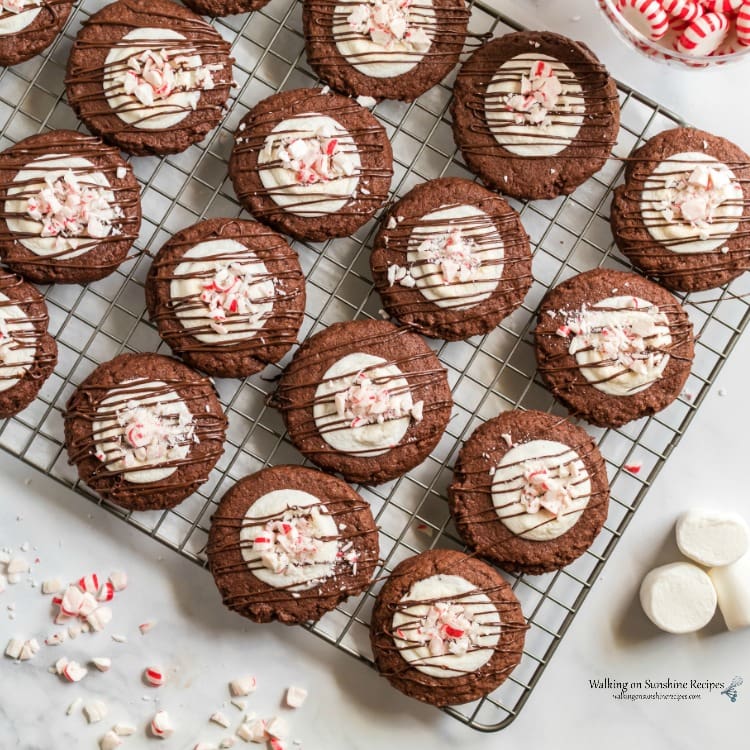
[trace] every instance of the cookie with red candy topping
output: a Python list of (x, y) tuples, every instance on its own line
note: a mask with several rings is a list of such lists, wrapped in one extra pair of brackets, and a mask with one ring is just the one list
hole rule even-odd
[(679, 127), (659, 133), (636, 151), (627, 161), (624, 184), (616, 188), (610, 214), (612, 229), (618, 247), (641, 271), (670, 289), (685, 291), (698, 291), (723, 285), (750, 268), (750, 251), (747, 246), (750, 235), (750, 156), (727, 139), (693, 128)]
[(457, 64), (466, 39), (469, 11), (464, 0), (362, 0), (358, 2), (338, 2), (334, 0), (304, 0), (303, 19), (307, 57), (311, 66), (325, 82), (337, 90), (350, 95), (411, 101), (443, 80)]
[(259, 102), (239, 124), (229, 165), (229, 174), (239, 201), (260, 221), (296, 238), (318, 241), (350, 235), (367, 222), (387, 198), (393, 171), (392, 149), (384, 128), (370, 112), (349, 98), (320, 89), (296, 89), (275, 94)]
[(68, 0), (5, 0), (0, 5), (0, 66), (11, 66), (25, 61), (40, 53), (52, 43), (65, 24), (74, 4)]
[(89, 130), (125, 151), (137, 155), (178, 153), (201, 140), (221, 121), (233, 82), (230, 45), (200, 16), (170, 0), (117, 0), (86, 19), (76, 38), (68, 61), (66, 83), (67, 101)]
[(636, 274), (599, 268), (572, 277), (548, 292), (541, 302), (535, 332), (535, 349), (539, 373), (549, 389), (573, 414), (601, 427), (615, 427), (662, 410), (678, 397), (689, 375), (694, 355), (694, 336), (692, 323), (677, 299), (660, 286)]
[(470, 702), (489, 694), (504, 682), (521, 659), (527, 626), (519, 603), (510, 586), (496, 570), (482, 561), (457, 551), (436, 549), (408, 558), (395, 567), (378, 594), (371, 618), (370, 637), (376, 668), (394, 687), (410, 697), (438, 706), (455, 705)]
[(222, 453), (227, 421), (213, 385), (209, 380), (177, 360), (157, 354), (123, 354), (97, 367), (78, 387), (69, 400), (65, 412), (65, 441), (70, 463), (76, 465), (80, 478), (105, 499), (130, 510), (164, 509), (172, 507), (186, 498), (205, 482)]
[(187, 363), (214, 376), (225, 377), (244, 377), (262, 370), (267, 364), (279, 361), (296, 342), (305, 307), (305, 282), (297, 254), (280, 235), (258, 222), (221, 218), (207, 220), (181, 230), (162, 246), (153, 261), (146, 282), (146, 302), (151, 317), (165, 342)]
[(536, 411), (506, 411), (477, 428), (461, 449), (449, 493), (451, 511), (461, 536), (477, 553), (509, 571), (538, 574), (563, 567), (582, 555), (590, 546), (606, 520), (608, 509), (609, 487), (604, 460), (592, 439), (585, 430), (562, 417)]
[(289, 624), (316, 620), (349, 597), (361, 593), (369, 584), (377, 564), (379, 552), (378, 531), (369, 505), (345, 482), (322, 472), (298, 466), (275, 466), (245, 477), (227, 491), (212, 518), (207, 548), (208, 564), (226, 607), (256, 622), (278, 621)]
[(519, 198), (546, 199), (568, 194), (603, 167), (617, 138), (620, 112), (616, 84), (594, 54), (584, 44), (550, 32), (515, 32), (489, 41), (474, 52), (459, 70), (454, 88), (452, 111), (454, 137), (468, 166), (488, 187)]
[(0, 204), (0, 254), (8, 266), (28, 279), (38, 283), (84, 283), (102, 278), (113, 272), (125, 259), (138, 236), (141, 220), (140, 189), (131, 167), (121, 156), (118, 150), (103, 143), (100, 139), (74, 131), (60, 130), (30, 136), (0, 153), (0, 191), (4, 197)]
[(503, 199), (474, 182), (458, 178), (441, 178), (418, 185), (390, 208), (375, 239), (370, 261), (374, 281), (386, 310), (401, 322), (426, 335), (451, 340), (458, 340), (489, 332), (521, 304), (532, 282), (529, 241), (519, 216)]

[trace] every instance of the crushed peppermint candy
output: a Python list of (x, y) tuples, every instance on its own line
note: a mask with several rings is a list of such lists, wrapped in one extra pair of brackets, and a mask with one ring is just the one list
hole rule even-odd
[(114, 195), (109, 187), (101, 186), (75, 173), (73, 169), (51, 171), (45, 177), (43, 183), (39, 183), (34, 187), (39, 190), (26, 199), (26, 214), (41, 225), (40, 237), (55, 237), (75, 248), (77, 238), (84, 237), (102, 239), (121, 232), (116, 221), (124, 216), (121, 207), (114, 202)]
[(261, 276), (247, 269), (237, 262), (218, 266), (213, 276), (202, 283), (201, 300), (208, 309), (209, 325), (217, 334), (224, 334), (229, 331), (224, 324), (228, 317), (244, 318), (251, 328), (255, 328), (266, 315), (264, 303), (272, 302), (277, 293), (272, 278)]
[(267, 139), (259, 157), (260, 162), (278, 162), (279, 166), (293, 173), (296, 184), (304, 186), (327, 182), (355, 175), (358, 166), (353, 156), (357, 148), (349, 136), (342, 137), (327, 123), (323, 123), (313, 134), (303, 136), (297, 135), (273, 135)]
[(521, 125), (525, 124), (546, 127), (552, 124), (550, 113), (558, 109), (560, 104), (559, 100), (563, 91), (563, 87), (551, 64), (542, 60), (532, 62), (528, 75), (522, 75), (520, 93), (506, 95), (503, 100), (507, 110), (514, 113), (515, 123)]
[(528, 514), (536, 514), (543, 508), (558, 518), (562, 517), (570, 508), (574, 501), (572, 489), (581, 474), (577, 458), (554, 467), (546, 465), (544, 461), (536, 460), (524, 461), (520, 468), (523, 476), (524, 482), (520, 495), (520, 502)]
[(296, 686), (291, 686), (287, 689), (286, 696), (286, 704), (292, 708), (298, 708), (303, 705), (308, 696), (308, 692), (306, 689)]
[(474, 619), (472, 611), (460, 603), (448, 601), (438, 601), (431, 604), (423, 615), (414, 617), (413, 621), (395, 630), (395, 637), (412, 645), (426, 646), (433, 657), (443, 656), (447, 654), (462, 655), (477, 647), (480, 638), (486, 634), (486, 628)]
[[(222, 69), (222, 64), (204, 65), (199, 55), (187, 55), (185, 49), (159, 50), (145, 49), (130, 56), (127, 61), (127, 68), (121, 76), (121, 84), (125, 93), (135, 98), (142, 104), (149, 107), (177, 92), (194, 92), (198, 90), (212, 90), (215, 85), (211, 72)], [(197, 98), (192, 98), (190, 102), (193, 109), (197, 108)]]
[[(704, 240), (710, 237), (710, 226), (717, 217), (717, 209), (724, 204), (742, 199), (743, 193), (739, 182), (733, 179), (733, 175), (724, 165), (696, 164), (692, 170), (679, 173), (671, 173), (660, 176), (653, 175), (646, 184), (647, 189), (654, 188), (653, 207), (667, 223), (685, 223), (698, 230), (699, 237)], [(658, 179), (658, 189), (653, 185)]]
[(354, 32), (366, 36), (375, 44), (387, 49), (393, 48), (423, 54), (431, 47), (431, 38), (423, 28), (425, 16), (419, 11), (425, 7), (417, 0), (369, 0), (355, 6), (347, 18), (348, 25)]
[(413, 403), (410, 390), (396, 389), (392, 391), (386, 382), (377, 377), (371, 379), (363, 369), (355, 376), (348, 388), (335, 393), (334, 399), (337, 415), (349, 422), (349, 427), (353, 429), (372, 424), (381, 424), (386, 421), (399, 419), (409, 416), (417, 422), (422, 421), (424, 401)]
[(639, 462), (634, 462), (632, 463), (623, 465), (623, 468), (630, 473), (634, 474), (638, 474), (642, 468), (642, 464)]
[(154, 716), (150, 724), (150, 729), (153, 736), (162, 739), (166, 739), (174, 733), (174, 727), (168, 714), (165, 710), (158, 710)]
[(478, 253), (478, 246), (474, 239), (464, 236), (460, 228), (455, 228), (446, 233), (426, 239), (417, 247), (417, 263), (428, 263), (439, 267), (443, 284), (467, 283), (475, 280), (482, 261)]
[(231, 695), (235, 697), (246, 696), (255, 691), (257, 687), (257, 682), (255, 676), (250, 675), (240, 677), (236, 678), (229, 683), (229, 688)]
[(182, 401), (168, 400), (155, 403), (142, 404), (137, 400), (131, 400), (116, 410), (115, 421), (121, 428), (121, 433), (106, 439), (107, 451), (97, 448), (96, 457), (114, 470), (127, 469), (136, 469), (140, 466), (164, 462), (179, 457), (184, 453), (185, 445), (199, 442), (198, 437), (195, 433), (195, 422), (192, 415)]

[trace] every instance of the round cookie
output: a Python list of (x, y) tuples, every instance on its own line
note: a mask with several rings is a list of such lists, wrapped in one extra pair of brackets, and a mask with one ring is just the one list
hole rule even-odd
[(379, 552), (378, 532), (369, 505), (345, 482), (322, 472), (298, 466), (276, 466), (243, 478), (224, 495), (212, 519), (207, 549), (208, 563), (225, 606), (256, 622), (280, 621), (288, 625), (317, 620), (347, 598), (358, 594), (367, 588), (377, 565)]
[(451, 414), (452, 398), (445, 370), (422, 338), (408, 330), (380, 320), (360, 320), (334, 324), (305, 340), (283, 373), (271, 403), (281, 410), (291, 440), (298, 450), (325, 470), (341, 473), (348, 481), (366, 484), (379, 484), (402, 475), (423, 461), (440, 440)]
[(569, 193), (603, 167), (617, 138), (619, 127), (619, 106), (616, 85), (594, 54), (584, 44), (550, 32), (515, 32), (490, 41), (474, 52), (461, 68), (456, 80), (452, 110), (454, 136), (468, 166), (489, 187), (519, 198), (546, 199)]
[(203, 139), (221, 120), (232, 84), (232, 59), (229, 55), (230, 46), (207, 22), (191, 11), (168, 0), (118, 0), (103, 8), (85, 21), (74, 43), (68, 62), (66, 84), (68, 102), (89, 130), (125, 151), (139, 155), (176, 153)]
[(389, 210), (374, 241), (371, 263), (373, 278), (386, 310), (401, 322), (425, 335), (450, 340), (458, 340), (489, 332), (521, 304), (532, 282), (529, 241), (518, 214), (504, 200), (476, 183), (459, 178), (440, 178), (416, 186)]
[(153, 261), (146, 282), (146, 302), (151, 318), (157, 325), (160, 335), (175, 353), (192, 366), (218, 377), (244, 377), (260, 371), (268, 364), (280, 360), (297, 340), (305, 309), (305, 281), (297, 255), (281, 236), (257, 222), (226, 218), (205, 220), (178, 232), (159, 251)]
[(675, 128), (663, 132), (652, 138), (632, 155), (626, 165), (625, 184), (616, 188), (611, 209), (611, 226), (618, 247), (642, 271), (671, 290), (697, 291), (719, 286), (735, 278), (750, 267), (748, 240), (750, 233), (750, 156), (726, 139), (693, 128)]
[(28, 60), (41, 52), (50, 45), (66, 23), (72, 9), (73, 3), (66, 0), (9, 0), (0, 7), (0, 66), (8, 67)]
[(317, 241), (350, 235), (363, 225), (386, 200), (393, 171), (391, 146), (384, 128), (368, 110), (348, 98), (319, 89), (298, 89), (275, 94), (261, 101), (242, 120), (235, 135), (235, 144), (229, 164), (229, 174), (239, 201), (259, 220), (296, 238)]
[(269, 0), (185, 0), (185, 5), (197, 13), (201, 15), (217, 17), (244, 13), (260, 9), (268, 4)]
[(539, 373), (552, 393), (576, 415), (598, 426), (615, 427), (662, 410), (678, 397), (689, 374), (694, 354), (693, 327), (685, 311), (674, 297), (660, 286), (636, 274), (599, 268), (574, 276), (548, 292), (541, 302), (535, 334), (536, 355)]
[(209, 380), (173, 358), (150, 354), (123, 354), (101, 365), (80, 384), (69, 400), (65, 414), (65, 440), (70, 464), (76, 464), (80, 478), (105, 499), (130, 510), (164, 509), (172, 507), (186, 498), (208, 479), (209, 474), (222, 453), (227, 422), (213, 386)]
[(49, 316), (44, 297), (37, 289), (17, 276), (0, 269), (0, 418), (5, 419), (25, 409), (35, 398), (57, 363), (57, 348), (55, 340), (47, 332)]
[(350, 3), (333, 0), (304, 0), (303, 21), (308, 62), (320, 77), (335, 89), (347, 94), (411, 101), (443, 80), (457, 64), (466, 39), (469, 11), (464, 0), (366, 0)]
[(370, 636), (376, 668), (397, 689), (409, 696), (437, 706), (456, 705), (476, 700), (490, 693), (502, 684), (521, 659), (527, 626), (518, 601), (510, 586), (498, 572), (484, 562), (457, 551), (436, 549), (406, 559), (394, 569), (379, 593), (372, 614)]
[(106, 145), (97, 138), (73, 131), (59, 130), (31, 136), (0, 153), (0, 192), (4, 198), (0, 205), (0, 254), (7, 265), (28, 279), (40, 283), (84, 283), (102, 278), (113, 272), (124, 261), (138, 234), (141, 221), (140, 188), (129, 164), (123, 160), (117, 149)]
[(537, 411), (507, 411), (478, 427), (462, 448), (456, 464), (453, 482), (449, 491), (450, 507), (461, 537), (479, 554), (511, 572), (537, 574), (565, 567), (588, 549), (605, 522), (608, 510), (609, 486), (604, 461), (592, 438), (581, 428), (560, 417)]

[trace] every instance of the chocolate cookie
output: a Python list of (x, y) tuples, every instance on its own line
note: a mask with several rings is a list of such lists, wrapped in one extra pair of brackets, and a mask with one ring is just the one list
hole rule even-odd
[(460, 178), (441, 178), (417, 185), (389, 210), (375, 239), (371, 260), (372, 275), (386, 310), (405, 324), (428, 336), (457, 340), (488, 332), (521, 304), (532, 282), (529, 241), (517, 213), (501, 198), (477, 184)]
[(229, 55), (230, 46), (207, 22), (191, 11), (168, 0), (117, 0), (86, 20), (74, 43), (68, 62), (66, 84), (68, 101), (78, 116), (91, 131), (127, 152), (140, 155), (176, 153), (203, 139), (220, 121), (232, 84), (232, 59)]
[(586, 551), (602, 528), (608, 512), (609, 486), (604, 461), (592, 438), (581, 428), (560, 417), (537, 411), (507, 411), (481, 425), (464, 444), (455, 467), (454, 479), (449, 491), (451, 511), (462, 538), (481, 555), (508, 571), (538, 574), (564, 567)]
[(411, 101), (443, 80), (457, 63), (466, 39), (469, 11), (464, 0), (365, 0), (361, 2), (338, 2), (334, 0), (304, 0), (303, 20), (308, 62), (320, 77), (335, 89), (348, 94)]
[(325, 469), (341, 473), (348, 481), (368, 484), (378, 484), (402, 475), (423, 461), (440, 440), (451, 414), (452, 399), (445, 369), (420, 336), (386, 321), (361, 320), (335, 324), (305, 340), (285, 370), (271, 403), (281, 410), (291, 440), (300, 452)]
[(229, 164), (229, 171), (238, 199), (256, 218), (277, 229), (297, 238), (321, 241), (334, 237), (348, 236), (365, 223), (386, 200), (393, 171), (391, 146), (383, 127), (368, 110), (348, 98), (318, 89), (298, 89), (275, 94), (260, 102), (243, 118), (235, 135), (235, 144)]
[(485, 563), (461, 552), (437, 549), (424, 552), (401, 562), (386, 581), (377, 597), (371, 621), (371, 644), (377, 669), (396, 688), (410, 697), (438, 706), (462, 704), (481, 698), (501, 685), (521, 659), (527, 626), (518, 601), (510, 586), (498, 572)]
[(616, 188), (611, 210), (611, 225), (618, 247), (642, 271), (673, 290), (695, 291), (720, 286), (750, 268), (748, 241), (750, 234), (750, 156), (726, 139), (693, 128), (676, 128), (660, 133), (635, 152), (627, 162), (625, 184)]
[(519, 198), (546, 199), (569, 193), (603, 167), (617, 138), (619, 127), (619, 106), (616, 85), (594, 54), (583, 44), (550, 32), (516, 32), (492, 40), (474, 52), (459, 71), (454, 89), (452, 109), (454, 137), (468, 166), (490, 187)]
[(123, 354), (100, 366), (80, 384), (69, 400), (65, 414), (65, 442), (71, 464), (76, 464), (80, 478), (105, 499), (131, 510), (163, 509), (172, 507), (186, 498), (208, 479), (208, 475), (221, 455), (227, 422), (211, 382), (177, 360), (157, 354)]
[(244, 377), (260, 371), (268, 364), (280, 360), (297, 340), (305, 309), (305, 283), (298, 257), (281, 236), (257, 222), (234, 219), (209, 219), (184, 229), (172, 237), (159, 251), (154, 259), (146, 281), (146, 302), (151, 318), (157, 325), (160, 335), (176, 354), (189, 364), (210, 374), (221, 377)]
[(73, 131), (61, 130), (30, 136), (0, 154), (0, 254), (7, 265), (28, 279), (40, 283), (84, 283), (102, 278), (113, 272), (125, 259), (138, 234), (141, 221), (140, 190), (130, 165), (122, 159), (117, 149), (106, 145), (96, 138)]
[(35, 398), (57, 363), (57, 348), (55, 340), (47, 333), (49, 317), (45, 300), (35, 287), (25, 282), (19, 277), (0, 269), (0, 418), (7, 418), (25, 409)]
[(298, 466), (279, 466), (265, 469), (242, 479), (224, 495), (212, 519), (207, 549), (209, 567), (226, 606), (256, 622), (280, 621), (286, 624), (314, 621), (349, 597), (358, 594), (367, 588), (378, 561), (379, 547), (377, 528), (368, 504), (346, 483), (325, 473)]
[(52, 43), (65, 24), (70, 14), (73, 3), (66, 0), (7, 0), (0, 7), (0, 66), (10, 66), (26, 61), (41, 52)]
[(256, 10), (261, 8), (268, 4), (269, 0), (185, 0), (185, 4), (194, 11), (201, 15), (216, 17), (238, 14)]
[(657, 412), (669, 405), (680, 393), (689, 374), (694, 354), (693, 328), (687, 314), (676, 299), (661, 287), (636, 274), (604, 269), (595, 269), (570, 278), (547, 293), (541, 303), (535, 332), (536, 354), (539, 372), (554, 395), (575, 414), (598, 426), (614, 427)]

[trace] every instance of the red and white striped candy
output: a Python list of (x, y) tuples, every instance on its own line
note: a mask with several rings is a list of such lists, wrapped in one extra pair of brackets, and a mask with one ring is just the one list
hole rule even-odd
[(674, 18), (684, 21), (691, 21), (703, 14), (703, 6), (696, 0), (661, 0), (662, 6), (667, 13)]
[(115, 590), (113, 585), (110, 581), (106, 581), (108, 582), (103, 583), (101, 587), (97, 596), (97, 601), (102, 602), (106, 602), (111, 601), (114, 597)]
[(740, 44), (744, 46), (750, 46), (750, 0), (748, 0), (740, 6), (736, 21), (736, 27), (737, 39)]
[(94, 573), (80, 578), (77, 584), (82, 591), (91, 593), (95, 595), (99, 590), (99, 581), (98, 576)]
[(63, 615), (70, 616), (78, 615), (83, 601), (84, 594), (80, 589), (74, 586), (69, 586), (65, 591), (60, 602), (60, 608)]
[(165, 739), (172, 735), (174, 731), (174, 729), (169, 716), (165, 710), (158, 710), (152, 720), (150, 726), (152, 734), (156, 737)]
[(125, 572), (119, 571), (114, 571), (109, 576), (109, 580), (112, 584), (116, 593), (126, 588), (128, 580)]
[(639, 31), (653, 40), (660, 40), (669, 30), (669, 18), (659, 0), (624, 0), (621, 12), (626, 19)]
[(162, 686), (165, 682), (165, 676), (161, 667), (155, 666), (145, 668), (143, 675), (147, 684), (156, 687)]
[(77, 682), (83, 679), (89, 671), (76, 662), (75, 661), (71, 661), (65, 665), (62, 672), (63, 676), (70, 682)]
[(730, 13), (739, 9), (743, 2), (743, 0), (702, 0), (702, 4), (707, 12)]
[(695, 56), (702, 56), (709, 55), (719, 48), (726, 38), (729, 28), (729, 22), (727, 16), (719, 13), (708, 13), (694, 20), (678, 39), (676, 45), (678, 51)]
[(78, 611), (79, 616), (83, 618), (87, 617), (98, 608), (99, 604), (94, 596), (91, 593), (87, 592), (83, 594)]

